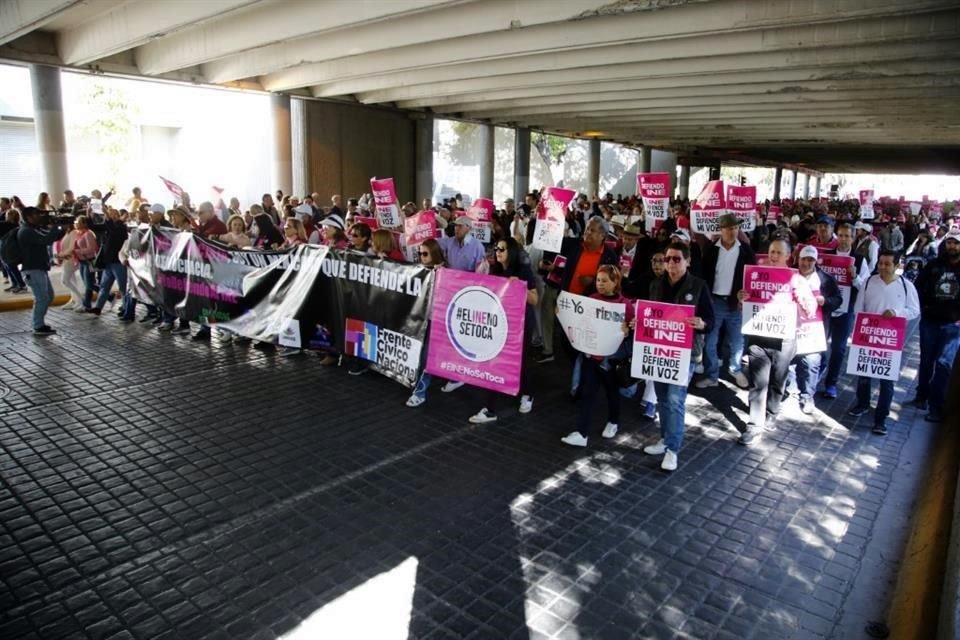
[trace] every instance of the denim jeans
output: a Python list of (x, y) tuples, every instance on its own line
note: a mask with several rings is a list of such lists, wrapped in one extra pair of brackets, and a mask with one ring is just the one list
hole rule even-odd
[(38, 329), (45, 326), (45, 315), (54, 297), (54, 290), (47, 270), (23, 270), (24, 280), (31, 290), (34, 298), (32, 317), (33, 329)]
[(714, 326), (706, 337), (703, 355), (704, 374), (706, 378), (715, 381), (719, 379), (720, 366), (719, 347), (719, 337), (722, 327), (725, 327), (725, 336), (729, 354), (728, 370), (733, 374), (740, 371), (743, 352), (742, 313), (739, 309), (731, 309), (727, 301), (714, 294), (713, 303), (715, 318)]
[[(880, 391), (876, 408), (874, 414), (874, 424), (879, 425), (883, 425), (889, 414), (894, 392), (894, 381), (878, 379)], [(856, 396), (857, 398), (857, 406), (862, 407), (870, 407), (872, 377), (859, 376), (857, 380)]]
[[(667, 449), (676, 453), (681, 449), (685, 427), (685, 402), (689, 387), (659, 382), (654, 383), (658, 400), (661, 436)], [(693, 371), (692, 365), (689, 370)]]
[(929, 406), (932, 413), (942, 413), (945, 402), (945, 398), (953, 364), (960, 346), (960, 326), (953, 324), (946, 324), (939, 327), (937, 343), (937, 351), (939, 355), (934, 364), (933, 376), (929, 384)]
[(17, 288), (22, 288), (26, 286), (23, 276), (20, 271), (18, 265), (10, 265), (3, 263), (4, 272), (7, 274), (11, 281), (11, 285)]
[(748, 348), (748, 352), (751, 386), (748, 393), (750, 414), (750, 422), (758, 428), (763, 428), (768, 418), (774, 418), (779, 412), (786, 384), (788, 369), (796, 351), (796, 340), (783, 342), (780, 348), (773, 347), (772, 343), (754, 344)]
[(79, 269), (81, 280), (84, 286), (84, 292), (82, 304), (85, 309), (90, 309), (92, 305), (92, 299), (94, 290), (96, 285), (95, 278), (95, 273), (88, 262), (80, 262)]
[(830, 344), (826, 375), (824, 381), (825, 387), (836, 387), (840, 374), (845, 371), (846, 359), (848, 348), (848, 342), (853, 322), (854, 314), (850, 312), (842, 315), (830, 318), (829, 325)]
[(937, 361), (943, 353), (951, 339), (956, 339), (957, 325), (950, 323), (943, 324), (921, 319), (919, 327), (920, 337), (920, 362), (917, 375), (917, 390), (916, 394), (918, 398), (929, 399), (934, 375), (934, 371)]
[(541, 300), (540, 308), (541, 326), (541, 332), (543, 344), (543, 352), (546, 354), (552, 354), (554, 350), (554, 327), (557, 322), (556, 317), (556, 306), (559, 289), (554, 286), (546, 285)]
[(808, 400), (814, 397), (819, 381), (824, 353), (814, 353), (797, 356), (795, 360), (796, 366), (796, 380), (802, 400)]
[(96, 306), (97, 309), (102, 309), (108, 300), (110, 292), (115, 280), (121, 295), (125, 295), (127, 283), (127, 271), (125, 266), (118, 262), (107, 265), (104, 269)]

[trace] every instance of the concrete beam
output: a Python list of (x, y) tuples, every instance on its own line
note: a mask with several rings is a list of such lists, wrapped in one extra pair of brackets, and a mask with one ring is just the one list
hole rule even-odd
[[(435, 8), (450, 3), (439, 0), (392, 0), (388, 2), (358, 2), (354, 0), (288, 0), (279, 8), (276, 2), (265, 2), (260, 6), (186, 32), (172, 35), (139, 48), (136, 53), (137, 62), (144, 74), (153, 75), (200, 64), (234, 55), (241, 55), (240, 63), (249, 63), (251, 57), (257, 56), (259, 48), (296, 42), (302, 45), (307, 41), (299, 40), (311, 35), (320, 47), (326, 43), (326, 36), (346, 27), (359, 28), (366, 24)], [(215, 67), (208, 69), (212, 74), (224, 78), (215, 82), (223, 82), (262, 74), (254, 68), (250, 74), (232, 76), (224, 70), (231, 68), (226, 62), (222, 70)]]
[(271, 190), (281, 189), (285, 195), (291, 193), (293, 185), (292, 155), (291, 106), (291, 97), (286, 94), (271, 94), (270, 100), (272, 127), (272, 143), (270, 147), (272, 152), (272, 168), (273, 186)]
[[(252, 43), (227, 41), (218, 51), (207, 51), (205, 59), (181, 60), (193, 64), (204, 61), (204, 73), (211, 82), (223, 82), (265, 74), (307, 63), (315, 63), (345, 57), (398, 48), (397, 34), (402, 34), (402, 49), (427, 45), (442, 39), (460, 43), (486, 33), (502, 31), (517, 40), (515, 25), (531, 26), (551, 22), (566, 22), (602, 4), (602, 0), (488, 0), (472, 3), (465, 11), (464, 2), (376, 2), (359, 4), (381, 11), (390, 10), (396, 12), (387, 20), (372, 18), (343, 29), (302, 37), (295, 35), (309, 25), (328, 24), (329, 3), (317, 3), (313, 0), (308, 11), (324, 15), (324, 19), (313, 22), (302, 22), (301, 18), (291, 15), (285, 19), (294, 24), (292, 37), (271, 44), (263, 43), (263, 35)], [(355, 16), (357, 3), (351, 0), (343, 2), (345, 16)], [(145, 54), (144, 63), (151, 62)], [(279, 20), (274, 14), (269, 20)], [(223, 52), (232, 47), (228, 55)]]
[(56, 16), (79, 2), (79, 0), (3, 0), (0, 4), (0, 44), (4, 44), (22, 36), (32, 31), (43, 27)]
[[(873, 91), (923, 92), (960, 87), (960, 77), (954, 76), (903, 78), (874, 80), (821, 81), (798, 83), (731, 84), (719, 86), (699, 86), (670, 89), (650, 89), (630, 90), (623, 88), (611, 91), (580, 90), (558, 95), (498, 100), (478, 100), (430, 107), (436, 113), (449, 113), (466, 112), (477, 114), (485, 111), (498, 112), (519, 108), (543, 106), (560, 106), (655, 99), (708, 98), (727, 96), (753, 96), (759, 99), (777, 95), (790, 96), (796, 100), (816, 99), (837, 94), (848, 95), (855, 91), (863, 93), (865, 101), (869, 101)], [(397, 107), (408, 108), (403, 102)]]
[[(854, 0), (843, 5), (872, 5), (877, 12), (868, 17), (859, 14), (857, 21), (849, 21), (848, 14), (825, 11), (808, 16), (809, 21), (801, 26), (784, 26), (798, 23), (782, 17), (775, 28), (762, 28), (768, 21), (741, 19), (728, 2), (689, 4), (666, 11), (594, 18), (589, 21), (590, 29), (578, 21), (545, 25), (523, 30), (522, 36), (511, 31), (482, 34), (463, 39), (443, 40), (424, 45), (398, 47), (385, 51), (346, 57), (300, 66), (270, 74), (262, 81), (269, 90), (281, 90), (376, 74), (415, 70), (434, 71), (437, 66), (492, 65), (499, 73), (515, 73), (528, 64), (541, 69), (568, 68), (645, 60), (649, 62), (695, 58), (707, 50), (718, 56), (740, 54), (836, 47), (873, 42), (952, 37), (960, 26), (960, 12), (941, 11), (936, 13), (903, 15), (904, 4), (889, 0), (874, 4), (865, 0)], [(727, 12), (714, 14), (709, 22), (691, 18), (695, 9), (721, 10), (726, 6)], [(748, 11), (757, 4), (740, 0), (736, 3)], [(789, 0), (773, 0), (773, 4), (789, 6)], [(472, 73), (461, 73), (459, 77), (470, 77)], [(894, 12), (884, 15), (884, 7)]]
[(515, 133), (514, 174), (514, 198), (515, 202), (518, 206), (523, 203), (523, 199), (529, 191), (530, 162), (531, 146), (531, 131), (527, 128), (516, 128)]
[[(688, 42), (686, 54), (677, 59), (664, 59), (654, 52), (637, 50), (642, 44), (581, 51), (560, 50), (554, 53), (463, 64), (452, 64), (426, 69), (409, 70), (386, 73), (377, 72), (361, 77), (349, 79), (307, 82), (295, 86), (318, 85), (311, 88), (314, 97), (329, 97), (390, 89), (410, 85), (449, 83), (452, 90), (462, 90), (458, 81), (465, 82), (469, 79), (474, 83), (515, 82), (517, 77), (524, 77), (529, 85), (551, 84), (556, 74), (563, 72), (564, 78), (578, 72), (598, 80), (680, 77), (686, 75), (704, 75), (730, 73), (748, 73), (773, 69), (792, 69), (818, 67), (826, 74), (831, 67), (842, 69), (867, 67), (865, 73), (880, 73), (881, 64), (957, 58), (955, 35), (937, 33), (937, 40), (910, 42), (861, 43), (851, 42), (846, 45), (815, 47), (785, 51), (707, 55), (690, 57), (693, 52), (703, 52), (703, 42)], [(655, 56), (656, 64), (635, 62), (642, 55)]]
[(201, 2), (180, 2), (173, 11), (168, 3), (156, 2), (125, 3), (109, 13), (104, 19), (89, 21), (58, 33), (58, 49), (65, 65), (83, 65), (144, 44), (167, 35), (224, 15), (238, 9), (259, 3), (261, 0), (205, 0)]

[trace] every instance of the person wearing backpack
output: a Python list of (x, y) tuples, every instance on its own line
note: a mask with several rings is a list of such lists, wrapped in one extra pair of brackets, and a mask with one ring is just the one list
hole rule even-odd
[(17, 232), (14, 243), (9, 239), (5, 240), (2, 247), (4, 262), (21, 264), (24, 280), (31, 290), (34, 298), (32, 320), (34, 334), (44, 336), (55, 334), (55, 330), (45, 324), (45, 315), (54, 297), (54, 290), (49, 277), (50, 263), (47, 250), (64, 235), (64, 230), (59, 227), (48, 228), (43, 226), (47, 217), (46, 213), (34, 207), (26, 207), (22, 212), (23, 223)]
[(9, 263), (3, 257), (3, 244), (7, 241), (9, 236), (15, 245), (17, 232), (20, 224), (20, 212), (15, 209), (9, 209), (6, 213), (4, 220), (0, 221), (0, 260), (5, 274), (9, 276), (12, 284), (4, 290), (16, 294), (25, 292), (27, 288), (17, 263)]
[[(861, 293), (857, 297), (853, 310), (854, 314), (862, 312), (882, 315), (888, 318), (903, 317), (909, 322), (919, 316), (921, 309), (917, 290), (912, 283), (896, 273), (897, 257), (894, 251), (884, 249), (878, 255), (878, 273), (867, 280)], [(887, 435), (886, 422), (894, 393), (894, 382), (890, 380), (879, 380), (879, 396), (874, 413), (873, 433), (879, 435)], [(857, 379), (856, 403), (847, 414), (858, 418), (870, 412), (871, 385), (872, 378), (859, 375)]]

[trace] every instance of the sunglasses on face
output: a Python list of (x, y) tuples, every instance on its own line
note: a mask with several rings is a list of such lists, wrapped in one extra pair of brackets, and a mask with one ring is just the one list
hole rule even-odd
[(684, 260), (682, 256), (667, 256), (664, 258), (664, 262), (671, 263), (669, 262), (676, 263), (680, 263)]
[(425, 251), (423, 252), (419, 252), (419, 256), (422, 257), (430, 257), (430, 253)]

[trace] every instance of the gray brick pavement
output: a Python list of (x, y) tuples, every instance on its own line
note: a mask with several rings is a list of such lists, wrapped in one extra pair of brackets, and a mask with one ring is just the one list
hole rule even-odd
[[(407, 410), (403, 388), (373, 374), (357, 378), (317, 366), (316, 357), (282, 358), (238, 345), (197, 343), (114, 321), (51, 311), (59, 336), (40, 340), (23, 331), (28, 319), (20, 312), (0, 314), (0, 371), (9, 390), (0, 405), (0, 638), (184, 638), (359, 637), (391, 607), (383, 598), (333, 616), (380, 580), (413, 563), (409, 617), (397, 637), (444, 638), (829, 638), (853, 586), (887, 492), (899, 479), (893, 474), (917, 414), (904, 407), (886, 439), (869, 433), (869, 417), (848, 420), (849, 390), (813, 417), (803, 416), (790, 401), (776, 430), (753, 450), (736, 446), (745, 400), (726, 387), (688, 402), (688, 436), (677, 473), (667, 475), (640, 449), (657, 434), (634, 402), (627, 402), (620, 436), (585, 451), (565, 448), (557, 439), (571, 429), (573, 404), (563, 396), (565, 365), (553, 365), (537, 378), (535, 408), (527, 417), (506, 410), (500, 424), (477, 429), (465, 421), (482, 403), (482, 393), (467, 389), (443, 395), (436, 384), (425, 407)], [(907, 393), (900, 382), (894, 409)]]

